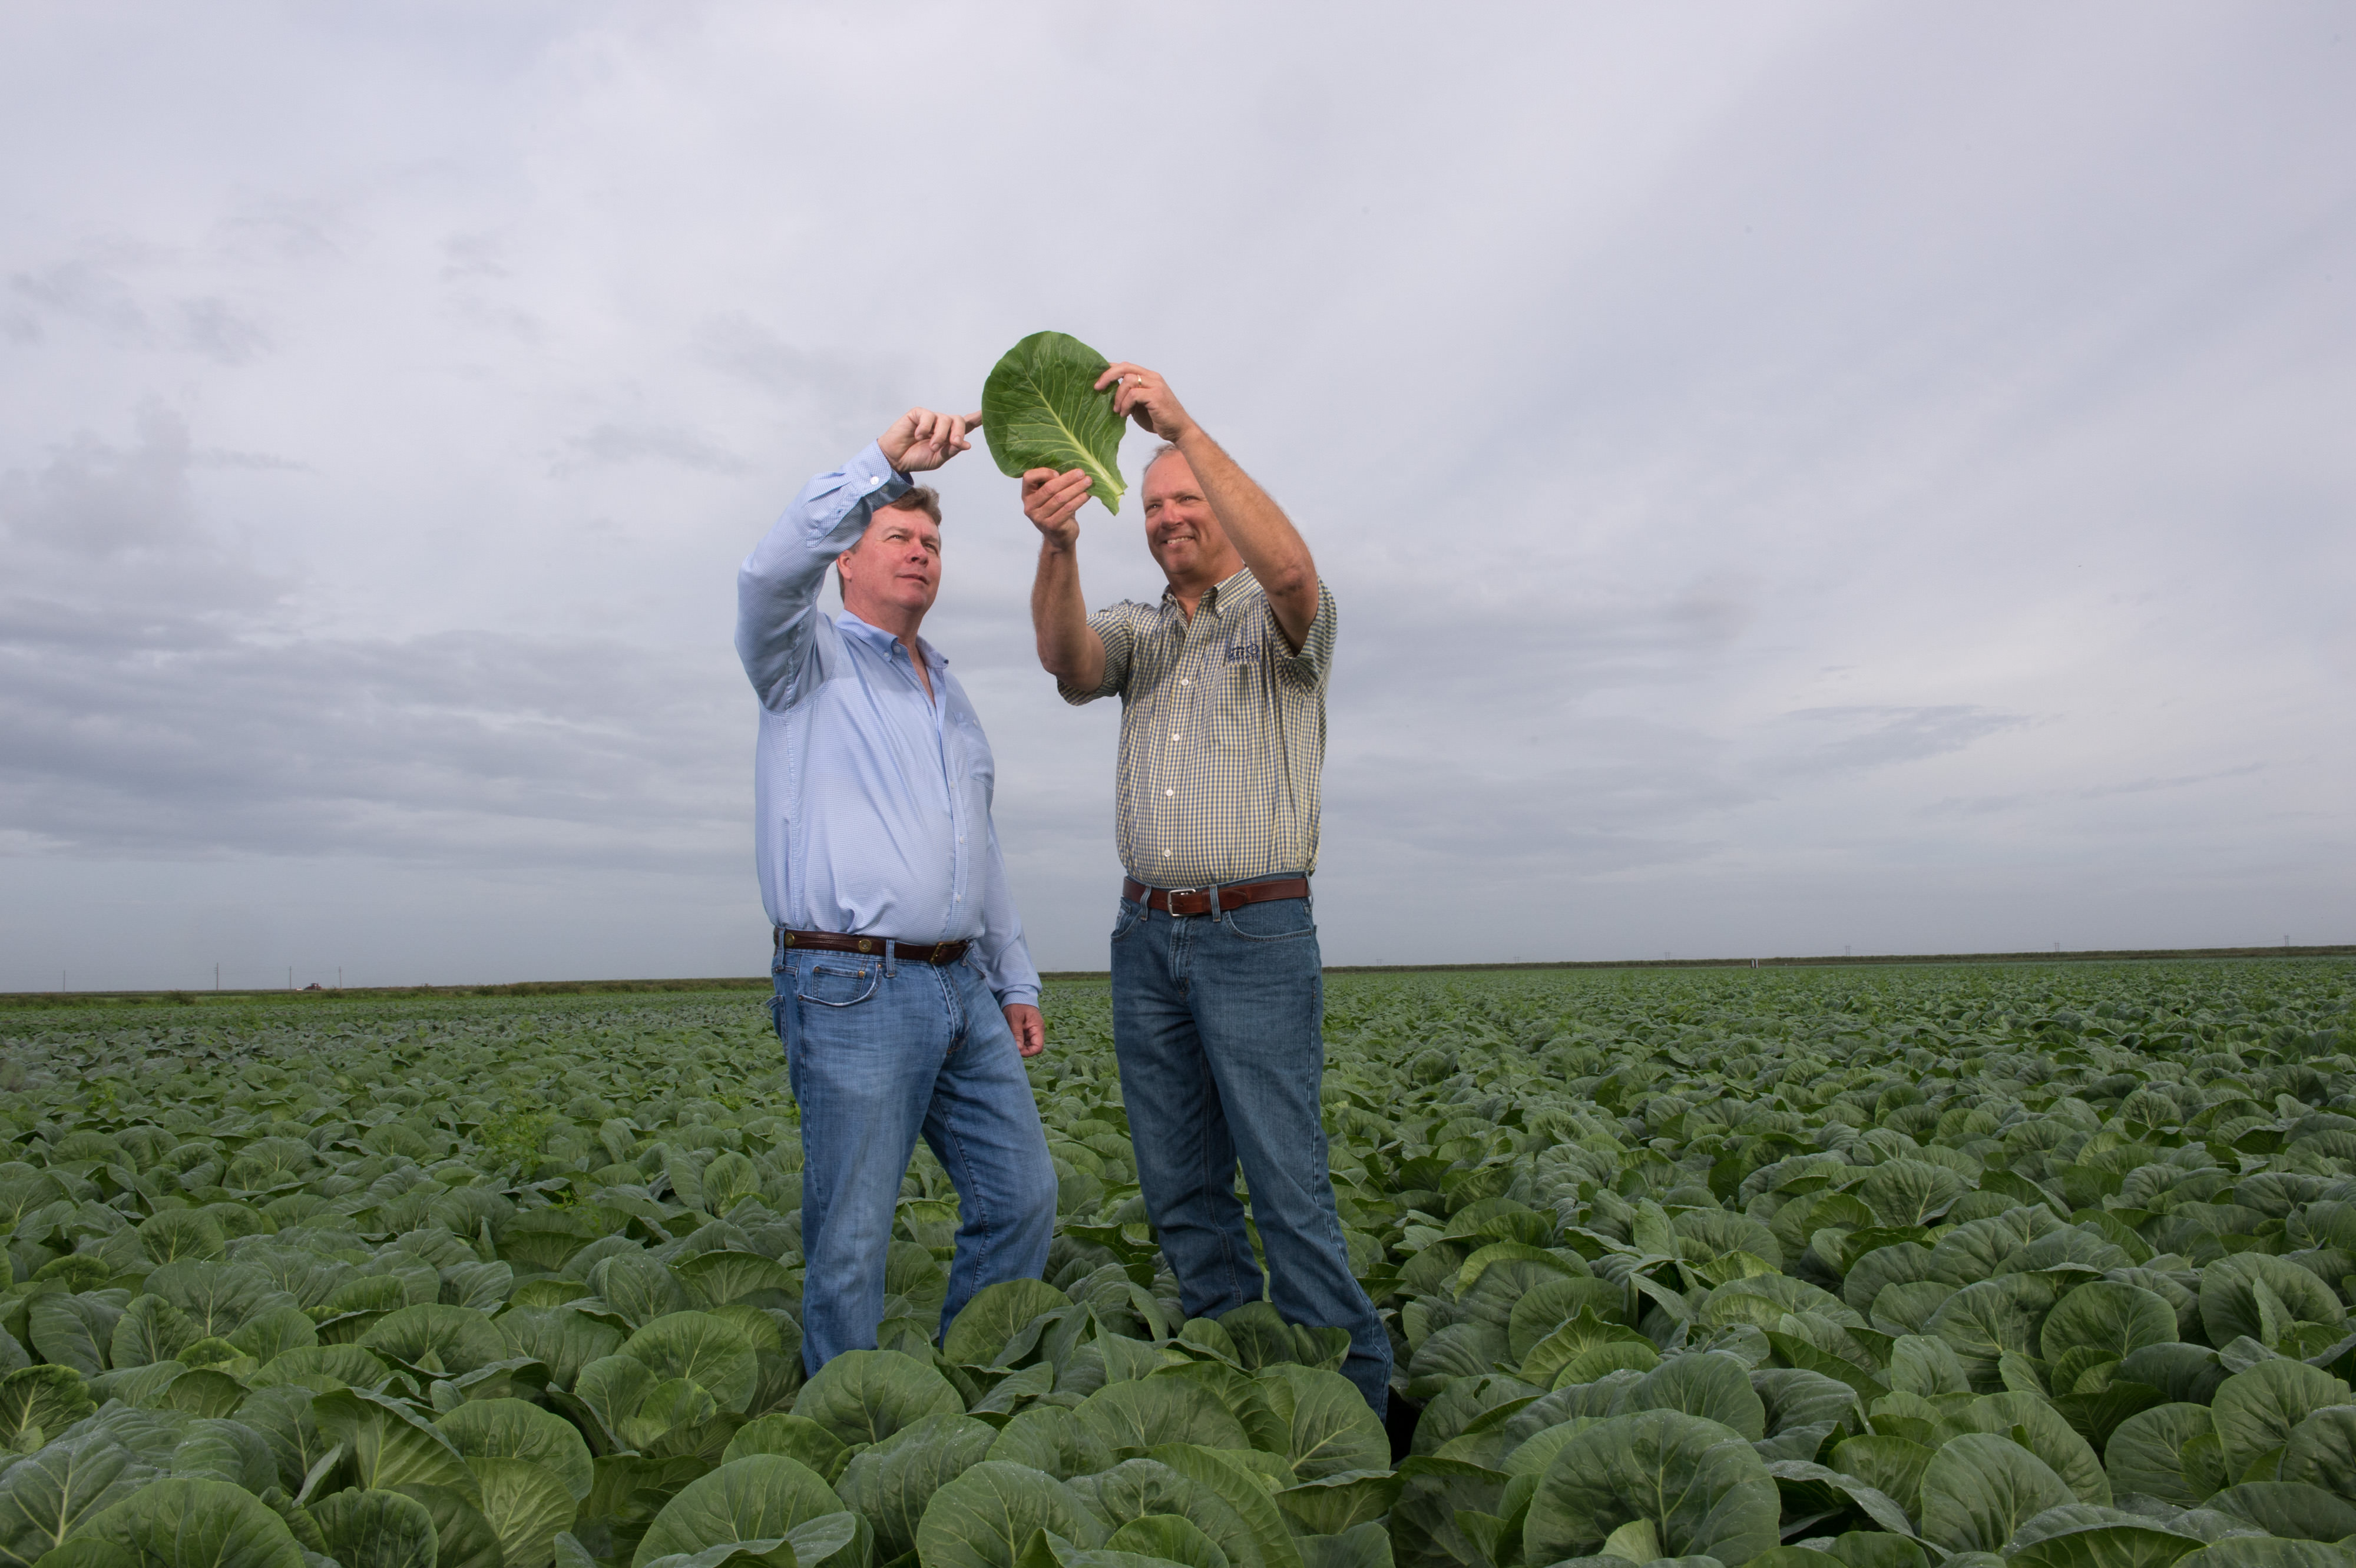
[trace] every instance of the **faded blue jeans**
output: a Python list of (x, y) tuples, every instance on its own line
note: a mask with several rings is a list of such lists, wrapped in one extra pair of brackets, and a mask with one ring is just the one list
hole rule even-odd
[(803, 949), (787, 950), (773, 965), (774, 1011), (800, 1115), (803, 1153), (804, 1362), (812, 1374), (843, 1350), (875, 1348), (897, 1200), (919, 1134), (939, 1157), (958, 1194), (961, 1219), (941, 1322), (943, 1331), (976, 1292), (991, 1283), (1041, 1274), (1052, 1239), (1058, 1188), (1031, 1087), (1014, 1037), (971, 958), (942, 966)]
[[(1210, 916), (1173, 917), (1122, 899), (1110, 945), (1115, 1042), (1142, 1193), (1189, 1316), (1215, 1316), (1263, 1296), (1291, 1324), (1347, 1328), (1353, 1344), (1343, 1369), (1378, 1415), (1386, 1410), (1392, 1358), (1389, 1337), (1351, 1271), (1334, 1202), (1319, 1096), (1323, 1066), (1322, 960), (1308, 899), (1268, 900)], [(1234, 1182), (1240, 1163), (1271, 1279), (1256, 1261)]]

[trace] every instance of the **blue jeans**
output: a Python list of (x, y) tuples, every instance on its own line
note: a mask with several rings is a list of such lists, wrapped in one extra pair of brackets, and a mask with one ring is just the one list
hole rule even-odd
[[(1115, 1040), (1142, 1194), (1190, 1316), (1215, 1316), (1266, 1294), (1289, 1323), (1346, 1327), (1353, 1344), (1343, 1369), (1379, 1415), (1386, 1409), (1392, 1359), (1389, 1337), (1351, 1271), (1333, 1198), (1319, 1097), (1323, 1066), (1322, 961), (1308, 899), (1268, 900), (1211, 916), (1173, 917), (1122, 899), (1110, 946)], [(1240, 1160), (1272, 1285), (1254, 1257), (1234, 1178)]]
[(941, 966), (803, 949), (787, 950), (773, 966), (774, 1011), (800, 1115), (803, 1153), (804, 1361), (812, 1374), (843, 1350), (875, 1348), (896, 1205), (919, 1133), (940, 1159), (958, 1193), (961, 1219), (941, 1322), (943, 1331), (977, 1291), (992, 1283), (1042, 1273), (1052, 1238), (1058, 1187), (1024, 1066), (1002, 1013), (970, 959)]

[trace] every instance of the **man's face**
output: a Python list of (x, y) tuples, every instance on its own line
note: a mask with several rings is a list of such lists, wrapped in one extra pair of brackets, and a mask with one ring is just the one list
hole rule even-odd
[(890, 507), (876, 512), (859, 545), (841, 557), (846, 607), (863, 619), (873, 619), (861, 610), (862, 604), (920, 615), (930, 608), (938, 592), (941, 567), (939, 530), (923, 511)]
[(1232, 549), (1183, 453), (1170, 453), (1152, 463), (1142, 482), (1146, 538), (1150, 552), (1167, 576), (1174, 578), (1193, 576)]

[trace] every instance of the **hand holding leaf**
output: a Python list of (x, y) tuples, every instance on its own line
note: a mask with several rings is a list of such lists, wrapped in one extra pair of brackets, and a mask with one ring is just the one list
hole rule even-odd
[(1099, 391), (1110, 386), (1114, 393), (1115, 414), (1134, 419), (1140, 427), (1174, 444), (1193, 425), (1193, 421), (1161, 376), (1141, 366), (1127, 361), (1109, 364), (1095, 382)]
[(1077, 538), (1076, 513), (1091, 494), (1094, 480), (1087, 471), (1076, 468), (1060, 474), (1051, 467), (1031, 469), (1023, 475), (1023, 512), (1050, 542), (1068, 549)]

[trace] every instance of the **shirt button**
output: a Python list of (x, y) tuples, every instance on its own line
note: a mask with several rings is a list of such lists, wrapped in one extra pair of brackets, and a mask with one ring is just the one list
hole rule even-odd
[(1182, 737), (1180, 734), (1173, 733), (1170, 738), (1173, 742), (1181, 741)]
[(1163, 858), (1171, 858), (1173, 852), (1166, 848), (1162, 853)]
[(1165, 788), (1165, 797), (1174, 797), (1174, 788)]
[(1181, 685), (1191, 685), (1191, 678), (1182, 678)]

